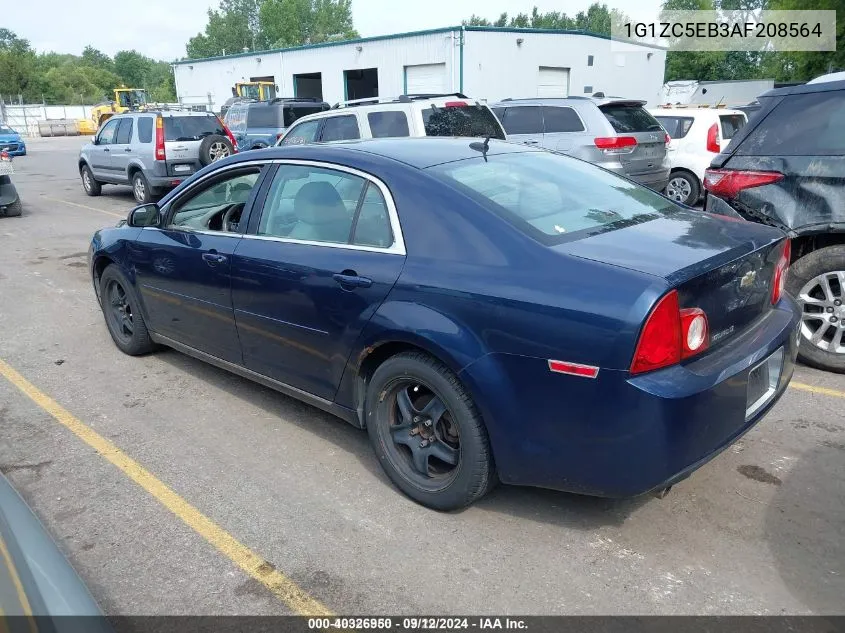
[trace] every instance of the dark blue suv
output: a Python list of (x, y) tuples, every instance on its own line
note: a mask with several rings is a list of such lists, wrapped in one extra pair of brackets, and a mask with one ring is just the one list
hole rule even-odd
[(225, 123), (235, 138), (238, 151), (264, 148), (273, 145), (294, 122), (304, 116), (330, 109), (329, 103), (313, 98), (277, 98), (268, 102), (244, 101), (233, 104), (226, 112)]

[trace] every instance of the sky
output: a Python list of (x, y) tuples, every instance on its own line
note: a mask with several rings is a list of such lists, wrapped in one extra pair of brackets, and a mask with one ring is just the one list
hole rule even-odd
[[(207, 9), (218, 6), (219, 0), (150, 0), (110, 3), (107, 8), (108, 24), (96, 19), (90, 3), (79, 3), (85, 10), (68, 10), (68, 0), (5, 0), (12, 3), (12, 10), (4, 12), (4, 26), (29, 41), (37, 51), (80, 54), (87, 43), (110, 55), (120, 50), (134, 49), (148, 56), (169, 61), (183, 57), (188, 39), (203, 30), (207, 20)], [(510, 16), (522, 12), (529, 13), (535, 4), (542, 12), (556, 10), (574, 16), (579, 10), (586, 10), (591, 0), (352, 0), (354, 26), (363, 37), (457, 25), (474, 13), (494, 21), (505, 10)], [(622, 9), (631, 17), (655, 17), (661, 0), (603, 0), (609, 7)], [(62, 15), (60, 19), (45, 17)]]

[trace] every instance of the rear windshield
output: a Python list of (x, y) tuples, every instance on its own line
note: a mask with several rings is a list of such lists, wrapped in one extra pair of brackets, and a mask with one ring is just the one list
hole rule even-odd
[(422, 114), (426, 136), (488, 137), (505, 140), (504, 134), (498, 121), (491, 111), (484, 105), (468, 105), (445, 107), (433, 107), (422, 110)]
[(694, 119), (689, 117), (673, 117), (657, 116), (656, 119), (662, 126), (671, 138), (684, 138), (689, 131), (693, 123)]
[(650, 114), (640, 106), (612, 104), (605, 106), (601, 106), (600, 109), (617, 133), (631, 133), (651, 131), (658, 131), (662, 129), (660, 123)]
[(249, 108), (247, 116), (247, 128), (283, 128), (282, 106), (264, 105), (256, 105)]
[(163, 117), (163, 122), (165, 141), (185, 141), (200, 140), (205, 137), (211, 135), (226, 135), (217, 117), (213, 116), (174, 116), (172, 117)]
[(585, 162), (559, 155), (543, 152), (525, 152), (481, 157), (447, 163), (429, 168), (432, 173), (467, 193), (489, 209), (500, 215), (520, 229), (544, 243), (556, 243), (589, 234), (609, 231), (656, 218), (679, 209), (671, 201), (648, 189)]
[(722, 138), (728, 140), (732, 138), (738, 130), (744, 126), (746, 121), (745, 117), (742, 115), (721, 115), (719, 116), (721, 124)]
[(289, 127), (297, 120), (302, 117), (329, 109), (328, 104), (324, 104), (320, 105), (311, 105), (307, 106), (293, 105), (289, 105), (284, 108), (284, 127)]

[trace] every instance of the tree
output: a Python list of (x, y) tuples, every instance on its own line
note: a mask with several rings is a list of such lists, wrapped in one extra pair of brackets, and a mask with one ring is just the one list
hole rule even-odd
[(612, 21), (624, 21), (624, 14), (616, 10), (610, 11), (606, 5), (594, 1), (586, 11), (579, 12), (574, 18), (569, 16), (565, 12), (553, 11), (543, 13), (535, 6), (530, 14), (520, 13), (510, 18), (507, 13), (502, 13), (496, 21), (491, 23), (488, 19), (473, 14), (469, 19), (462, 22), (466, 26), (489, 26), (519, 28), (571, 30), (578, 29), (600, 34), (610, 35)]
[(769, 0), (769, 10), (836, 10), (836, 51), (812, 52), (803, 51), (778, 53), (776, 57), (764, 63), (775, 78), (788, 81), (799, 81), (808, 80), (826, 73), (839, 70), (845, 70), (845, 0)]
[(352, 39), (360, 37), (353, 27), (351, 8), (351, 0), (264, 0), (259, 13), (259, 23), (262, 36), (274, 47), (289, 47), (335, 40)]
[(100, 68), (114, 72), (114, 62), (110, 57), (88, 44), (83, 50), (82, 57), (82, 62), (87, 65), (97, 68)]
[(208, 57), (240, 52), (245, 48), (255, 50), (266, 47), (260, 33), (258, 12), (261, 6), (261, 0), (222, 0), (217, 10), (208, 9), (209, 20), (204, 32), (190, 39), (186, 46), (188, 58)]
[(30, 45), (28, 40), (17, 37), (15, 33), (5, 28), (0, 28), (0, 95), (14, 96), (21, 95), (27, 99), (32, 99), (37, 88), (37, 84), (33, 79), (33, 72), (35, 64), (35, 54)]

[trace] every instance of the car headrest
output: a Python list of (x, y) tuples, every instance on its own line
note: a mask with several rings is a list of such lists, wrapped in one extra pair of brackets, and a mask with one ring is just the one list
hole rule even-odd
[(309, 182), (301, 187), (294, 199), (294, 213), (299, 221), (309, 224), (322, 224), (336, 222), (349, 219), (349, 214), (340, 196), (334, 187), (327, 182)]

